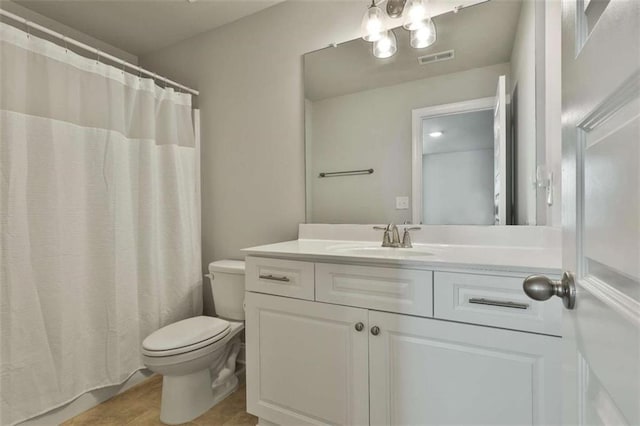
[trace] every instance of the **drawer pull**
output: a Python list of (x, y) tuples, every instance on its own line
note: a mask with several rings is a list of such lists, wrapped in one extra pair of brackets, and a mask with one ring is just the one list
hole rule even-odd
[(289, 282), (290, 280), (288, 277), (284, 276), (275, 276), (271, 274), (266, 275), (260, 274), (259, 277), (261, 279), (276, 281), (285, 282)]
[(519, 309), (528, 309), (530, 304), (524, 303), (519, 303), (507, 301), (499, 301), (482, 298), (470, 298), (468, 302), (471, 304), (475, 304), (495, 306), (510, 308)]

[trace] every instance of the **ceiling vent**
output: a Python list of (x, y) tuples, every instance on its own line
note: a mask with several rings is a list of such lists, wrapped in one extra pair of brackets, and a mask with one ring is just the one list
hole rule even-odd
[(454, 50), (445, 51), (436, 53), (423, 56), (417, 58), (419, 63), (419, 64), (423, 65), (436, 62), (448, 60), (455, 58)]

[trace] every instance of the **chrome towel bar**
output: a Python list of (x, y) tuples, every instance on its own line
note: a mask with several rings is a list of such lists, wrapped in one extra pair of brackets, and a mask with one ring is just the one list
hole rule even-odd
[(319, 173), (319, 177), (321, 178), (330, 177), (349, 176), (360, 175), (370, 174), (374, 173), (374, 168), (369, 169), (353, 170), (349, 171), (327, 172), (323, 172)]

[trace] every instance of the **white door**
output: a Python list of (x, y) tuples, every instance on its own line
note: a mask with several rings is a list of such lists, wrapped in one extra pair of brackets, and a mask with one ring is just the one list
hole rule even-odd
[(640, 178), (638, 170), (640, 165), (640, 2), (633, 0), (565, 0), (563, 4), (562, 31), (562, 150), (563, 268), (574, 274), (577, 292), (574, 309), (564, 311), (563, 406), (565, 424), (639, 425), (640, 420)]
[(282, 297), (246, 292), (247, 373), (247, 410), (256, 416), (279, 425), (369, 425), (367, 311), (363, 309), (311, 302)]
[(369, 311), (370, 413), (371, 425), (541, 425), (560, 424), (561, 413), (559, 384), (560, 366), (556, 360), (560, 357), (560, 338), (514, 331), (373, 311)]
[(495, 225), (507, 225), (507, 152), (506, 97), (506, 76), (499, 76), (494, 108), (494, 199)]

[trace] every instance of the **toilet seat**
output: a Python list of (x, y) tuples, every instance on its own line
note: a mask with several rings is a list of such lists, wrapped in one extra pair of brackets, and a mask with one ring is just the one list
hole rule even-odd
[(142, 344), (142, 353), (147, 356), (154, 357), (162, 357), (186, 353), (200, 349), (211, 345), (225, 338), (229, 333), (231, 329), (229, 322), (218, 318), (203, 316), (189, 318), (166, 326), (154, 332), (145, 339)]

